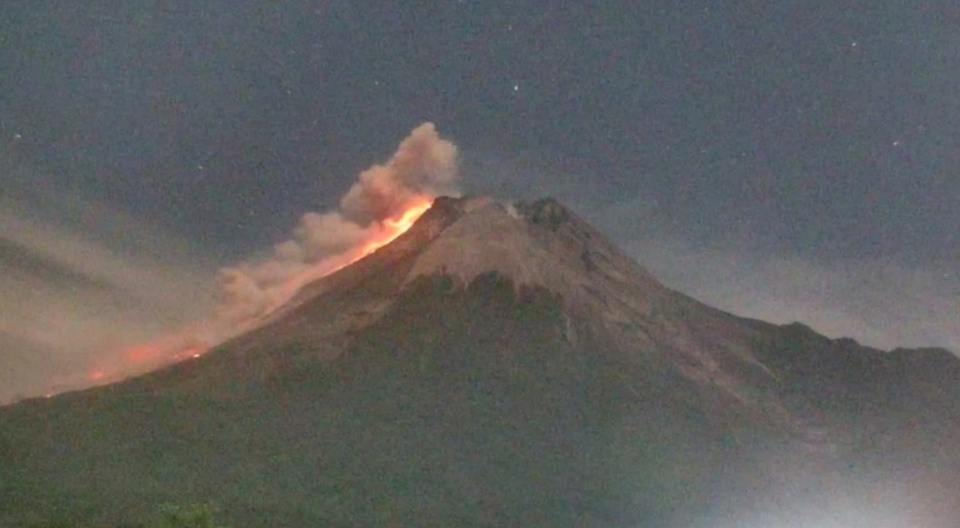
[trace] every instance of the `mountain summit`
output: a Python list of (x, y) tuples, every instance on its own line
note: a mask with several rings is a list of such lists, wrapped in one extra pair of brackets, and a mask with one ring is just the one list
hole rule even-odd
[(551, 198), (506, 206), (486, 198), (438, 198), (408, 231), (366, 257), (306, 286), (254, 329), (193, 360), (118, 384), (0, 408), (0, 524), (15, 525), (52, 511), (71, 512), (103, 523), (119, 523), (158, 503), (213, 500), (240, 526), (586, 526), (590, 527), (949, 526), (960, 516), (960, 457), (953, 448), (960, 439), (960, 360), (941, 350), (874, 351), (848, 339), (830, 340), (799, 324), (779, 326), (726, 314), (666, 287), (574, 213)]

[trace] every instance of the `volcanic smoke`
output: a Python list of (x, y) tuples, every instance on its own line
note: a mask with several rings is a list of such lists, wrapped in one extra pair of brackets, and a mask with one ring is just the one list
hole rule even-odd
[(271, 311), (290, 298), (303, 284), (344, 266), (387, 243), (407, 229), (438, 195), (451, 193), (456, 176), (456, 146), (438, 136), (433, 124), (425, 123), (413, 130), (386, 164), (373, 166), (362, 173), (340, 202), (337, 210), (325, 213), (309, 212), (303, 215), (290, 240), (275, 246), (273, 256), (265, 261), (222, 269), (219, 273), (220, 299), (218, 318), (232, 327), (241, 326)]
[[(337, 209), (325, 213), (309, 212), (302, 216), (290, 239), (275, 246), (271, 257), (258, 262), (248, 262), (220, 269), (217, 279), (219, 307), (210, 319), (178, 334), (161, 338), (151, 343), (133, 346), (124, 353), (126, 367), (139, 368), (197, 356), (210, 347), (255, 326), (267, 315), (287, 301), (304, 285), (348, 265), (385, 245), (407, 230), (430, 206), (436, 196), (456, 194), (457, 148), (452, 142), (440, 138), (433, 123), (424, 123), (413, 130), (400, 144), (397, 150), (385, 164), (373, 166), (359, 174), (357, 180), (342, 198)], [(90, 375), (90, 381), (102, 382), (116, 379), (120, 375), (106, 375), (103, 368)]]

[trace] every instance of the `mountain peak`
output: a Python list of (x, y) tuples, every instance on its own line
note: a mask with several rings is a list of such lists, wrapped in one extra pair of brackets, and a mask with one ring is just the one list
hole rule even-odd
[[(451, 207), (461, 214), (456, 220), (443, 228), (418, 257), (404, 282), (409, 282), (421, 275), (443, 274), (455, 277), (465, 285), (482, 273), (495, 272), (511, 280), (517, 288), (524, 286), (542, 286), (569, 297), (575, 297), (576, 290), (587, 282), (595, 281), (598, 275), (620, 282), (634, 279), (656, 288), (662, 288), (656, 280), (632, 260), (623, 255), (598, 232), (574, 213), (551, 197), (527, 203), (503, 204), (488, 198), (467, 198), (457, 199), (439, 198), (433, 207), (443, 210)], [(430, 215), (425, 215), (421, 222), (430, 223)]]
[[(426, 280), (450, 280), (457, 291), (465, 291), (479, 278), (493, 274), (512, 286), (515, 295), (538, 289), (548, 292), (559, 302), (560, 331), (571, 347), (594, 341), (612, 357), (619, 357), (638, 372), (656, 372), (664, 368), (740, 407), (752, 413), (781, 414), (756, 387), (768, 387), (774, 378), (751, 352), (751, 345), (763, 323), (745, 320), (709, 307), (666, 287), (571, 210), (552, 198), (506, 205), (486, 197), (440, 198), (407, 232), (369, 256), (329, 276), (308, 285), (262, 330), (241, 338), (241, 342), (316, 342), (341, 332), (359, 332), (399, 309), (397, 297)], [(257, 349), (262, 347), (242, 344), (241, 349)]]
[[(852, 505), (860, 499), (871, 512), (883, 491), (875, 475), (889, 475), (908, 502), (891, 506), (891, 515), (911, 511), (924, 520), (939, 507), (937, 527), (956, 525), (956, 451), (942, 448), (960, 442), (960, 361), (940, 350), (884, 352), (825, 337), (800, 324), (780, 326), (727, 314), (665, 287), (575, 213), (552, 198), (507, 205), (486, 197), (440, 198), (404, 234), (360, 260), (307, 285), (260, 326), (225, 343), (201, 357), (125, 382), (0, 409), (0, 482), (13, 493), (0, 494), (0, 523), (33, 510), (46, 511), (54, 500), (93, 488), (88, 510), (117, 515), (116, 504), (139, 504), (160, 489), (182, 491), (183, 498), (203, 489), (213, 501), (240, 501), (236, 526), (410, 525), (595, 526), (713, 526), (724, 512), (774, 515), (765, 525), (786, 525), (805, 516), (777, 508), (786, 501), (823, 506), (840, 494)], [(248, 516), (260, 507), (269, 518)], [(22, 499), (37, 494), (26, 508)]]

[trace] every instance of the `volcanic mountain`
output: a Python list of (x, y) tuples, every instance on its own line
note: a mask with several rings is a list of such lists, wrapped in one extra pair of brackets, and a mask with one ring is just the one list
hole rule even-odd
[(847, 339), (831, 340), (800, 324), (780, 326), (723, 313), (664, 286), (569, 209), (551, 199), (506, 206), (484, 198), (438, 198), (409, 231), (365, 258), (307, 286), (254, 329), (195, 359), (113, 385), (24, 402), (0, 410), (0, 525), (15, 526), (39, 518), (72, 517), (112, 525), (140, 517), (158, 504), (214, 501), (235, 526), (581, 526), (588, 527), (955, 526), (960, 509), (960, 359), (940, 349), (878, 351)]

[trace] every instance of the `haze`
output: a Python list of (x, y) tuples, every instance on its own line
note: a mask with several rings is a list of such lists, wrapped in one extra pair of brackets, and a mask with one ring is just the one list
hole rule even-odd
[(49, 0), (5, 6), (0, 28), (0, 362), (0, 399), (88, 376), (94, 369), (124, 361), (124, 348), (180, 331), (215, 310), (218, 269), (268, 259), (308, 212), (335, 212), (366, 167), (387, 163), (401, 141), (424, 121), (458, 146), (460, 191), (508, 200), (555, 196), (591, 221), (670, 286), (734, 313), (777, 322), (803, 321), (829, 336), (849, 336), (876, 347), (941, 346), (960, 351), (960, 237), (960, 177), (960, 103), (955, 96), (960, 66), (960, 26), (954, 3), (926, 1), (909, 6), (855, 1), (817, 7), (706, 2), (613, 2), (596, 9), (525, 2), (450, 2), (429, 11), (352, 2), (193, 1), (189, 8), (147, 1), (117, 5), (98, 0), (73, 8)]

